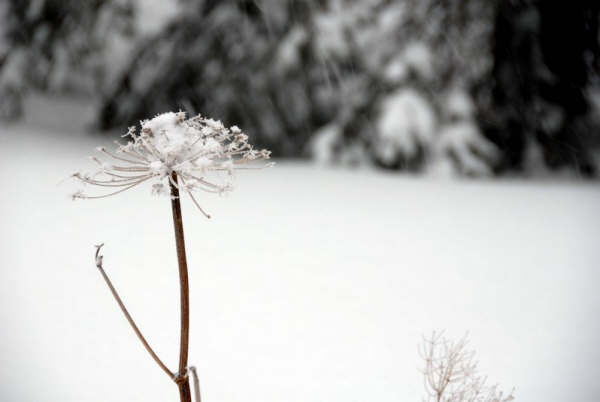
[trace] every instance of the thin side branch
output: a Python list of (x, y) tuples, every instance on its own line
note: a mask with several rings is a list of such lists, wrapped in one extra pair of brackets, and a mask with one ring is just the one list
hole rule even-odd
[(201, 402), (200, 386), (199, 381), (198, 375), (195, 367), (190, 365), (189, 370), (191, 372), (194, 386), (194, 397), (195, 402)]
[(100, 272), (124, 315), (139, 339), (147, 351), (164, 372), (172, 379), (175, 375), (166, 366), (156, 354), (150, 346), (144, 337), (129, 313), (109, 278), (103, 268), (103, 256), (98, 254), (104, 243), (96, 246), (96, 251), (95, 258), (96, 266)]

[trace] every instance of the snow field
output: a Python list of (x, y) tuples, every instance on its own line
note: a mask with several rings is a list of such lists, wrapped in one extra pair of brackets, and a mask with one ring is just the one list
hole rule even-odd
[[(449, 337), (458, 338), (468, 331), (480, 363), (480, 371), (507, 391), (514, 386), (516, 400), (540, 402), (592, 400), (600, 391), (597, 378), (600, 296), (597, 291), (600, 191), (595, 186), (565, 182), (475, 181), (442, 181), (363, 170), (347, 170), (282, 161), (266, 171), (239, 172), (234, 193), (225, 197), (199, 194), (203, 205), (214, 218), (208, 221), (184, 198), (183, 209), (190, 273), (191, 303), (190, 363), (198, 367), (204, 402), (372, 401), (387, 402), (419, 401), (424, 394), (417, 347), (423, 334), (445, 328)], [(1, 237), (0, 318), (2, 323), (0, 355), (0, 401), (176, 401), (176, 389), (142, 349), (93, 265), (94, 244), (105, 241), (104, 266), (144, 334), (169, 367), (175, 369), (178, 349), (178, 283), (170, 205), (167, 199), (150, 197), (148, 185), (108, 199), (71, 202), (67, 196), (74, 185), (58, 181), (85, 165), (99, 141), (23, 125), (0, 127), (1, 176), (5, 191), (0, 198)]]

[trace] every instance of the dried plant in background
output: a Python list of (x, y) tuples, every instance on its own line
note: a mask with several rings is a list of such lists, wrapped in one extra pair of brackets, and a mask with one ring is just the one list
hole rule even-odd
[(424, 338), (419, 351), (425, 363), (423, 371), (425, 388), (427, 393), (426, 402), (508, 402), (514, 400), (513, 391), (506, 395), (496, 385), (490, 386), (486, 385), (487, 377), (480, 375), (477, 371), (478, 362), (475, 358), (475, 352), (467, 348), (468, 340), (466, 335), (458, 341), (450, 341), (443, 337), (443, 332), (438, 333), (433, 332), (430, 338)]
[[(198, 190), (215, 193), (221, 193), (232, 189), (230, 180), (234, 171), (250, 161), (269, 158), (270, 152), (266, 150), (257, 151), (247, 142), (248, 138), (237, 126), (226, 128), (221, 122), (199, 116), (187, 119), (183, 112), (175, 113), (169, 112), (141, 122), (142, 131), (138, 134), (133, 126), (126, 135), (131, 139), (125, 144), (119, 144), (115, 153), (100, 147), (96, 150), (115, 160), (117, 164), (104, 162), (96, 157), (91, 158), (100, 166), (94, 173), (75, 173), (72, 177), (83, 183), (114, 190), (104, 195), (90, 196), (81, 191), (75, 193), (72, 199), (96, 199), (115, 195), (147, 181), (153, 180), (152, 193), (170, 195), (179, 269), (180, 293), (180, 329), (179, 362), (177, 372), (172, 372), (154, 352), (130, 315), (103, 267), (103, 256), (99, 255), (102, 245), (96, 246), (95, 263), (129, 323), (139, 339), (157, 364), (178, 386), (181, 402), (191, 402), (189, 372), (193, 378), (196, 402), (200, 402), (199, 384), (195, 368), (188, 366), (189, 324), (189, 293), (188, 272), (180, 200), (180, 192), (186, 193), (197, 207), (206, 217), (210, 217), (200, 206), (192, 192)], [(261, 168), (269, 165), (263, 165), (248, 168)]]

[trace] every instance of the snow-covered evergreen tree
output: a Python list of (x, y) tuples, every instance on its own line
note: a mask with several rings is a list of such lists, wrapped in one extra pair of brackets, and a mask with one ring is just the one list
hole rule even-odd
[(493, 50), (493, 66), (486, 78), (480, 81), (478, 95), (479, 121), (488, 138), (503, 150), (499, 167), (506, 169), (531, 169), (532, 160), (541, 159), (551, 168), (570, 166), (583, 175), (593, 175), (595, 170), (590, 148), (598, 145), (599, 122), (595, 116), (600, 109), (593, 103), (592, 95), (598, 91), (599, 83), (597, 78), (600, 71), (600, 33), (599, 29), (600, 3), (590, 0), (568, 3), (537, 0), (514, 0), (499, 3), (494, 23)]
[(61, 91), (93, 93), (101, 90), (106, 81), (106, 77), (110, 66), (114, 61), (106, 51), (114, 37), (131, 34), (133, 6), (130, 0), (97, 0), (89, 1), (67, 0), (5, 0), (0, 6), (0, 97), (0, 117), (7, 119), (19, 117), (22, 113), (22, 98), (27, 91), (32, 88), (44, 91)]
[[(352, 73), (360, 78), (349, 75), (347, 80), (361, 84), (348, 87), (353, 96), (341, 96), (344, 112), (336, 116), (339, 128), (336, 141), (329, 141), (330, 145), (337, 147), (341, 159), (347, 161), (346, 150), (351, 149), (354, 155), (360, 154), (386, 168), (419, 170), (427, 166), (436, 169), (442, 167), (459, 173), (479, 175), (491, 173), (499, 151), (481, 133), (475, 121), (474, 101), (471, 96), (472, 87), (491, 69), (490, 37), (494, 12), (494, 2), (443, 2), (435, 0), (408, 0), (401, 2), (374, 0), (369, 2), (332, 1), (331, 15), (356, 15), (357, 19), (330, 25), (344, 31), (352, 48), (346, 54), (353, 68)], [(356, 153), (357, 144), (365, 151)], [(353, 105), (346, 99), (356, 99)]]

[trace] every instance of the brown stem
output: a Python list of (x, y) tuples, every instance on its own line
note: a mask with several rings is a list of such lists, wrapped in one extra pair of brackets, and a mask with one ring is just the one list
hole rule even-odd
[(144, 347), (164, 372), (171, 378), (175, 375), (169, 370), (152, 349), (144, 337), (129, 313), (105, 271), (104, 271), (102, 262), (103, 258), (99, 253), (103, 244), (95, 247), (97, 247), (95, 258), (96, 258), (96, 265), (102, 275), (112, 294), (126, 318)]
[(171, 191), (172, 211), (176, 244), (179, 271), (180, 287), (180, 298), (181, 314), (179, 366), (176, 381), (179, 389), (181, 402), (191, 402), (191, 396), (188, 376), (186, 375), (188, 355), (189, 335), (189, 290), (187, 266), (181, 208), (177, 183), (177, 175), (174, 171), (171, 176)]

